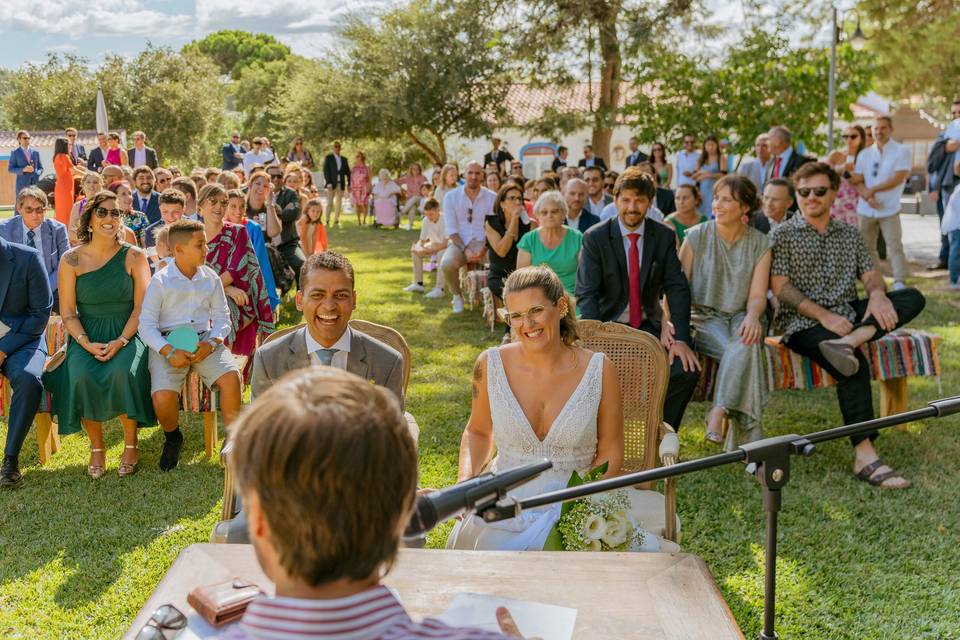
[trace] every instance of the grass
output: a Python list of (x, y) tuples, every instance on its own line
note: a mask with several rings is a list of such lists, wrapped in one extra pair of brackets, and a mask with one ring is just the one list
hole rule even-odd
[[(960, 434), (956, 417), (884, 432), (879, 447), (884, 457), (913, 480), (914, 488), (901, 492), (875, 490), (851, 477), (851, 448), (842, 442), (823, 444), (812, 458), (795, 461), (793, 482), (785, 490), (781, 522), (777, 624), (781, 637), (811, 639), (960, 638), (960, 514)], [(222, 474), (217, 464), (202, 457), (202, 426), (193, 417), (187, 419), (185, 456), (176, 472), (162, 475), (156, 468), (162, 438), (156, 428), (141, 433), (142, 471), (123, 482), (115, 474), (123, 443), (116, 421), (107, 430), (108, 475), (96, 482), (85, 476), (88, 443), (82, 434), (63, 438), (63, 448), (46, 467), (38, 467), (32, 432), (24, 448), (25, 485), (18, 491), (0, 493), (0, 638), (113, 638), (121, 635), (179, 552), (188, 544), (206, 541), (219, 513)], [(476, 355), (499, 341), (483, 327), (476, 312), (451, 316), (448, 303), (401, 292), (410, 279), (407, 249), (416, 235), (405, 231), (377, 231), (350, 226), (331, 233), (332, 247), (350, 256), (358, 271), (359, 307), (355, 316), (394, 326), (404, 334), (413, 349), (414, 365), (407, 406), (419, 421), (422, 484), (442, 487), (455, 481), (459, 434), (469, 414), (469, 373)], [(763, 584), (763, 516), (758, 485), (738, 467), (730, 466), (681, 478), (678, 491), (684, 550), (704, 557), (747, 638), (758, 636)], [(773, 395), (765, 416), (768, 434), (809, 432), (841, 423), (833, 389), (810, 392), (783, 392)], [(941, 281), (916, 281), (928, 296), (928, 308), (913, 325), (942, 334), (943, 396), (957, 393), (960, 329), (953, 321), (958, 307)], [(702, 444), (705, 403), (690, 405), (681, 437), (686, 460), (714, 452)], [(911, 408), (941, 396), (933, 379), (911, 379)], [(299, 321), (288, 300), (281, 319), (285, 325)], [(448, 526), (432, 533), (429, 546), (442, 546)]]

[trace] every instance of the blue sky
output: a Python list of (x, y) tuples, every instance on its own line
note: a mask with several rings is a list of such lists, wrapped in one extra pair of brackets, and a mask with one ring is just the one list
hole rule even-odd
[(0, 65), (12, 69), (26, 62), (41, 62), (51, 52), (76, 53), (97, 64), (106, 52), (132, 55), (142, 50), (147, 43), (178, 48), (188, 42), (220, 29), (239, 29), (272, 34), (292, 47), (295, 52), (310, 56), (319, 55), (331, 41), (330, 30), (345, 12), (385, 4), (385, 0), (363, 0), (347, 3), (337, 0), (72, 0), (54, 2), (30, 2), (26, 0), (0, 0), (0, 40), (3, 44)]

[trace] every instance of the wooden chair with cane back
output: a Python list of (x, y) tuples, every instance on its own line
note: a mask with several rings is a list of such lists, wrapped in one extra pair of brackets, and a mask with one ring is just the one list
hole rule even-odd
[[(658, 340), (648, 333), (620, 323), (584, 320), (577, 323), (581, 347), (597, 352), (602, 352), (611, 360), (618, 374), (623, 410), (624, 442), (624, 460), (622, 468), (623, 473), (642, 471), (674, 464), (678, 461), (679, 441), (673, 429), (662, 421), (663, 408), (670, 371), (666, 352)], [(676, 515), (676, 490), (674, 477), (664, 480), (664, 494), (657, 493), (650, 482), (637, 486), (643, 491), (643, 527), (674, 542), (679, 542), (679, 521)]]
[[(412, 354), (406, 341), (400, 333), (392, 328), (365, 320), (353, 319), (349, 323), (351, 328), (370, 337), (380, 341), (399, 352), (403, 361), (403, 379), (402, 390), (405, 399), (411, 370)], [(236, 489), (232, 471), (226, 462), (230, 447), (225, 445), (221, 455), (221, 461), (224, 467), (224, 492), (221, 513), (221, 521), (233, 519), (236, 514)], [(266, 344), (300, 329), (305, 325), (301, 324), (272, 333), (263, 343)], [(405, 416), (412, 436), (416, 443), (419, 433), (419, 427), (411, 414), (406, 411)], [(214, 538), (213, 542), (220, 541)]]

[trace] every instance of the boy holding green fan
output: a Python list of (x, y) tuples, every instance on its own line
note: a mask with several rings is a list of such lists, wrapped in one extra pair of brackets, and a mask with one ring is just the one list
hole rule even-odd
[(181, 218), (167, 226), (167, 244), (174, 258), (173, 262), (153, 275), (144, 297), (140, 315), (139, 334), (150, 350), (149, 357), (152, 399), (156, 415), (164, 431), (165, 441), (159, 464), (161, 470), (167, 471), (177, 466), (184, 438), (178, 426), (179, 410), (179, 392), (189, 372), (196, 371), (208, 387), (218, 387), (220, 408), (225, 425), (229, 425), (239, 412), (242, 392), (239, 367), (224, 343), (231, 330), (229, 310), (221, 281), (215, 272), (205, 264), (207, 246), (202, 223)]

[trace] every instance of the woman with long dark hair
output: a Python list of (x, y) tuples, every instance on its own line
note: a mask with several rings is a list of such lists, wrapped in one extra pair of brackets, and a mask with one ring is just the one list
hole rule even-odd
[(697, 163), (697, 168), (692, 177), (697, 182), (701, 193), (702, 201), (700, 212), (709, 217), (712, 216), (713, 189), (717, 181), (726, 174), (727, 161), (720, 149), (718, 137), (714, 135), (708, 135), (704, 140), (703, 147)]
[(58, 137), (55, 142), (53, 163), (56, 177), (54, 196), (55, 215), (56, 219), (65, 225), (69, 224), (71, 208), (73, 207), (75, 197), (74, 184), (74, 179), (84, 174), (83, 170), (78, 168), (71, 160), (69, 152), (69, 144), (66, 138)]
[(305, 149), (303, 138), (297, 135), (293, 140), (286, 158), (288, 162), (299, 162), (302, 167), (308, 169), (313, 169), (314, 165), (314, 161), (310, 152)]
[(858, 221), (856, 212), (859, 196), (855, 188), (849, 183), (849, 177), (855, 166), (857, 157), (866, 146), (866, 133), (862, 126), (855, 124), (848, 127), (842, 135), (846, 146), (846, 150), (837, 150), (830, 154), (827, 160), (830, 165), (842, 178), (830, 212), (831, 217), (858, 228)]
[[(532, 228), (525, 215), (523, 192), (515, 183), (509, 181), (498, 191), (492, 213), (485, 219), (485, 235), (488, 248), (489, 269), (486, 285), (502, 307), (503, 285), (507, 278), (517, 267), (517, 243)], [(509, 323), (506, 328), (506, 337), (510, 334)]]
[(652, 145), (649, 162), (653, 165), (657, 173), (659, 180), (659, 185), (664, 188), (671, 188), (673, 176), (673, 165), (668, 161), (665, 147), (661, 142), (656, 142)]

